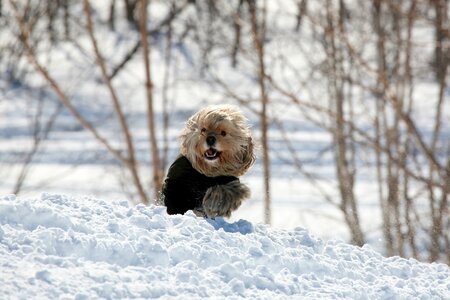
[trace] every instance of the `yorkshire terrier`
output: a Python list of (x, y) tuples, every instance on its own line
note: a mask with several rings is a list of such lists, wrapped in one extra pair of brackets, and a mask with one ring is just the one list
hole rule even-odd
[(230, 217), (232, 211), (236, 210), (241, 204), (243, 200), (250, 197), (250, 189), (244, 184), (239, 181), (238, 177), (243, 175), (253, 164), (255, 160), (253, 139), (246, 119), (242, 113), (237, 107), (229, 105), (219, 105), (205, 107), (189, 118), (181, 135), (181, 145), (180, 154), (170, 167), (164, 183), (161, 198), (167, 208), (168, 214), (183, 214), (191, 209), (198, 216), (213, 218), (217, 216)]

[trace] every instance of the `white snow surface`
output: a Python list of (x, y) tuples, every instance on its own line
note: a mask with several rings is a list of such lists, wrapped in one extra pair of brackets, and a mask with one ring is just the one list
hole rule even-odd
[(232, 223), (222, 219), (208, 220), (196, 217), (192, 214), (168, 216), (164, 207), (139, 205), (132, 206), (126, 201), (110, 202), (89, 197), (77, 198), (55, 194), (43, 194), (38, 198), (29, 199), (5, 196), (0, 199), (0, 294), (2, 299), (92, 299), (143, 298), (188, 299), (208, 298), (219, 299), (316, 299), (320, 298), (375, 299), (450, 299), (450, 267), (444, 264), (429, 264), (397, 257), (387, 258), (366, 246), (361, 248), (338, 241), (324, 242), (310, 235), (307, 230), (300, 228), (288, 231), (242, 220)]

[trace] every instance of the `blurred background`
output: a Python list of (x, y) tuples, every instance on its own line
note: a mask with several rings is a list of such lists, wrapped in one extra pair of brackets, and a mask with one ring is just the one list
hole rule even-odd
[(0, 0), (0, 193), (34, 197), (42, 192), (62, 193), (76, 197), (90, 195), (107, 200), (126, 199), (133, 203), (154, 204), (168, 167), (178, 154), (178, 136), (187, 118), (205, 105), (224, 103), (238, 105), (249, 118), (258, 147), (257, 163), (242, 179), (252, 189), (252, 196), (232, 217), (289, 229), (301, 226), (324, 239), (337, 238), (359, 245), (367, 244), (389, 256), (395, 255), (427, 261), (450, 262), (450, 92), (448, 76), (450, 57), (449, 2), (445, 0), (377, 0), (365, 1), (343, 0), (216, 0), (100, 0), (96, 1), (54, 0)]

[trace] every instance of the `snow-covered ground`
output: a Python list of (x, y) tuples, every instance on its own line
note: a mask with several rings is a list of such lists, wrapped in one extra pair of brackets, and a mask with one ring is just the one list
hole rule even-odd
[(0, 197), (0, 294), (2, 299), (56, 299), (137, 298), (194, 299), (200, 298), (229, 299), (249, 298), (256, 299), (337, 299), (450, 299), (450, 267), (444, 264), (429, 264), (397, 257), (386, 258), (367, 246), (360, 248), (333, 240), (325, 242), (311, 235), (304, 229), (282, 230), (241, 220), (231, 223), (222, 219), (208, 220), (196, 217), (192, 214), (168, 216), (164, 207), (138, 205), (132, 208), (127, 201), (109, 201), (86, 197), (78, 198), (55, 194), (43, 194), (39, 197), (29, 199), (12, 196)]
[[(10, 82), (4, 60), (0, 60), (6, 71), (0, 74), (0, 195), (12, 193), (23, 169), (26, 175), (19, 197), (35, 198), (42, 192), (70, 195), (75, 202), (85, 195), (103, 199), (115, 207), (114, 201), (127, 199), (131, 204), (136, 198), (129, 176), (105, 149), (62, 108), (48, 136), (42, 140), (28, 167), (24, 164), (34, 145), (35, 130), (45, 128), (47, 122), (58, 108), (58, 99), (41, 77), (32, 71), (32, 65), (24, 58), (19, 62), (29, 73), (24, 80)], [(268, 112), (273, 120), (282, 121), (283, 128), (278, 128), (275, 121), (269, 128), (269, 141), (271, 161), (272, 221), (273, 229), (266, 228), (278, 235), (277, 229), (293, 230), (296, 226), (304, 227), (323, 240), (337, 238), (349, 241), (349, 233), (339, 206), (339, 193), (333, 160), (332, 135), (325, 129), (310, 122), (291, 102), (281, 101), (274, 90)], [(123, 150), (123, 143), (105, 86), (101, 84), (99, 73), (86, 32), (82, 27), (76, 27), (78, 36), (76, 43), (66, 42), (54, 46), (42, 41), (39, 58), (83, 115), (95, 125), (98, 130), (116, 146)], [(300, 47), (307, 47), (308, 58), (320, 65), (321, 52), (314, 49), (313, 33), (304, 26), (301, 40), (294, 32), (296, 1), (280, 1), (268, 1), (268, 16), (271, 39), (267, 43), (268, 63), (275, 78), (287, 86), (298, 87), (298, 96), (326, 101), (326, 81), (316, 77), (311, 78)], [(176, 138), (190, 115), (207, 104), (224, 103), (236, 104), (223, 87), (199, 72), (203, 54), (196, 39), (187, 37), (182, 42), (171, 45), (173, 63), (169, 69), (169, 126), (168, 165), (178, 154), (179, 142)], [(151, 164), (147, 128), (142, 52), (139, 52), (113, 81), (126, 115), (135, 141), (142, 179), (150, 195)], [(355, 190), (362, 228), (368, 243), (378, 251), (384, 251), (381, 214), (372, 156), (359, 149), (357, 159), (358, 168)], [(106, 20), (109, 5), (107, 1), (90, 1), (102, 18), (96, 19), (95, 32), (109, 69), (119, 64), (139, 38), (139, 34), (129, 28), (129, 24), (118, 20), (114, 33), (100, 20)], [(253, 74), (253, 56), (242, 53), (239, 58), (239, 68), (233, 68), (222, 51), (211, 53), (212, 72), (237, 94), (246, 99), (258, 99), (259, 90)], [(256, 164), (242, 179), (251, 188), (252, 196), (236, 211), (228, 222), (237, 222), (242, 218), (254, 224), (264, 221), (263, 201), (264, 197), (261, 155), (258, 153)], [(162, 148), (162, 116), (166, 45), (165, 38), (161, 35), (152, 38), (152, 66), (155, 84), (154, 94), (158, 136), (158, 142)], [(431, 99), (437, 99), (437, 85), (432, 82), (418, 80), (415, 89), (415, 109), (421, 130), (432, 126), (435, 115)], [(163, 18), (170, 7), (167, 1), (154, 1), (152, 5), (151, 29)], [(259, 118), (250, 108), (258, 110), (257, 101), (251, 101), (248, 107), (242, 107), (250, 121), (256, 141), (260, 139)], [(420, 214), (429, 208), (427, 194), (419, 191), (420, 187), (410, 187), (418, 197), (414, 200), (420, 206), (418, 217), (427, 225), (428, 219)], [(184, 32), (183, 23), (197, 16), (192, 9), (187, 9), (174, 24), (174, 37)], [(17, 28), (5, 26), (0, 33), (0, 44), (16, 40)], [(364, 107), (355, 107), (357, 119), (354, 123), (364, 128), (369, 119)], [(313, 175), (314, 180), (310, 181), (294, 163), (295, 159), (287, 146), (286, 139), (290, 144), (304, 171)], [(433, 45), (434, 35), (427, 30), (420, 39), (420, 45)], [(275, 58), (288, 57), (295, 74)], [(425, 60), (431, 56), (423, 54), (425, 47), (419, 46), (420, 53), (415, 60)], [(450, 109), (442, 112), (444, 120), (450, 120)], [(443, 134), (449, 135), (448, 123), (443, 124)], [(422, 243), (418, 248), (427, 251), (430, 244)], [(326, 122), (313, 112), (307, 116)], [(307, 80), (306, 86), (299, 85), (304, 75)], [(73, 8), (78, 9), (82, 19), (81, 2)], [(304, 94), (309, 86), (312, 95)]]

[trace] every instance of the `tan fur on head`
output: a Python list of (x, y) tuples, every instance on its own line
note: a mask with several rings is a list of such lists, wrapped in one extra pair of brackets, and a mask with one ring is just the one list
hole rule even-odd
[[(229, 105), (217, 105), (204, 108), (195, 114), (188, 120), (184, 129), (181, 135), (182, 143), (180, 152), (189, 160), (194, 168), (198, 171), (209, 177), (222, 176), (240, 176), (244, 174), (255, 161), (254, 146), (247, 120), (237, 107)], [(206, 142), (208, 138), (214, 140), (214, 144)]]

